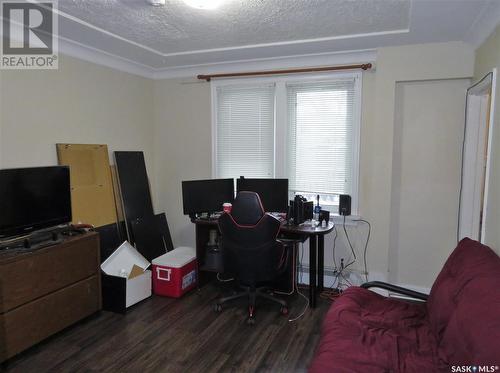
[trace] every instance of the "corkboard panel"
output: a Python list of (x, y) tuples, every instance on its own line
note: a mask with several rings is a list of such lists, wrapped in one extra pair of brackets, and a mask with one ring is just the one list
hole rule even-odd
[(91, 224), (98, 227), (110, 224), (116, 223), (117, 219), (115, 201), (107, 145), (83, 144), (56, 144), (57, 150), (59, 165), (68, 165), (70, 168), (71, 191), (73, 222), (77, 223), (79, 222)]

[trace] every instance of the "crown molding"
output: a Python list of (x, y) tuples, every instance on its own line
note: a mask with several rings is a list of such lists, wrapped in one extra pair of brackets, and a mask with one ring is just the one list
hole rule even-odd
[(485, 42), (488, 37), (493, 33), (496, 27), (500, 25), (500, 1), (495, 1), (484, 7), (483, 9), (471, 26), (465, 37), (465, 41), (473, 45), (476, 49)]
[[(59, 53), (65, 55), (106, 67), (147, 78), (154, 79), (155, 69), (128, 59), (94, 48), (79, 43), (65, 38), (60, 37), (58, 38), (59, 46)], [(64, 63), (64, 61), (58, 63)]]
[(194, 65), (179, 67), (157, 69), (154, 75), (154, 80), (190, 77), (195, 77), (199, 74), (207, 74), (228, 73), (245, 71), (264, 70), (274, 69), (278, 70), (283, 69), (307, 67), (316, 67), (328, 65), (341, 65), (359, 63), (375, 63), (377, 54), (373, 48), (369, 50), (365, 50), (325, 53), (314, 54), (296, 55), (277, 57), (246, 60), (241, 60), (219, 63)]
[(119, 40), (136, 47), (140, 48), (144, 50), (155, 54), (159, 56), (165, 55), (160, 51), (140, 43), (138, 43), (129, 39), (108, 31), (100, 27), (94, 25), (79, 18), (73, 16), (58, 9), (53, 10), (59, 17), (63, 17), (68, 20), (76, 23), (87, 28), (98, 32), (104, 35), (106, 35), (114, 39)]
[(360, 63), (376, 63), (376, 49), (326, 53), (297, 55), (226, 62), (194, 65), (155, 69), (128, 59), (60, 37), (59, 42), (59, 53), (65, 55), (135, 75), (155, 80), (194, 77), (199, 74), (212, 74), (216, 73), (266, 69), (280, 69)]

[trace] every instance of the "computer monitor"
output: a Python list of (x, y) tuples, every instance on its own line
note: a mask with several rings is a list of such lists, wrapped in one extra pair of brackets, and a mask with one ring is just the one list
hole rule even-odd
[(245, 178), (242, 177), (237, 180), (237, 192), (244, 191), (252, 191), (258, 193), (261, 199), (264, 208), (266, 212), (287, 212), (288, 204), (288, 179), (271, 179)]
[(208, 180), (182, 181), (183, 207), (184, 214), (192, 216), (196, 214), (205, 213), (212, 213), (222, 211), (222, 207), (223, 203), (228, 202), (232, 203), (234, 200), (234, 183), (233, 179), (212, 179)]

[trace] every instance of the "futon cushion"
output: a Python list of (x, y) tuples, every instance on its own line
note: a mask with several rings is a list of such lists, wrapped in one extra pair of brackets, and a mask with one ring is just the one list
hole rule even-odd
[(429, 326), (426, 314), (426, 306), (422, 303), (411, 303), (391, 298), (384, 297), (369, 290), (357, 287), (350, 287), (333, 304), (328, 312), (323, 325), (321, 339), (313, 362), (310, 368), (310, 372), (334, 372), (338, 373), (365, 372), (429, 372), (444, 371), (449, 372), (449, 368), (437, 359), (437, 343)]
[(451, 365), (500, 365), (500, 259), (489, 247), (467, 238), (462, 240), (445, 263), (432, 288), (427, 304), (430, 326), (438, 341), (438, 352), (441, 359), (446, 361)]

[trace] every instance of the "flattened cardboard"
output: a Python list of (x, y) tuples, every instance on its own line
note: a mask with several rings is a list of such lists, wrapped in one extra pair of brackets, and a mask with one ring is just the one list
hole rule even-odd
[(128, 277), (129, 280), (134, 278), (138, 276), (143, 274), (144, 272), (144, 270), (140, 267), (134, 264), (130, 273)]

